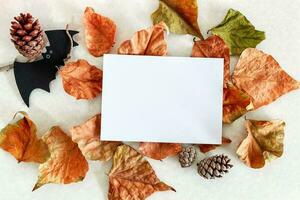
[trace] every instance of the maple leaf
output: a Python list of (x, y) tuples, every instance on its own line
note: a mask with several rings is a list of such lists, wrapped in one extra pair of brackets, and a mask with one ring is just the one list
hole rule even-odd
[(88, 120), (82, 124), (78, 126), (73, 127), (70, 131), (72, 135), (72, 140), (77, 143), (84, 156), (88, 159), (93, 160), (99, 160), (106, 161), (110, 159), (113, 155), (117, 147), (123, 143), (119, 142), (105, 141), (101, 141), (100, 138), (101, 115), (97, 113), (97, 115)]
[(203, 40), (203, 36), (202, 35), (197, 21), (198, 15), (198, 7), (197, 0), (159, 0), (159, 7), (151, 16), (154, 25), (162, 21), (166, 23), (169, 28), (171, 32), (178, 34), (190, 34), (198, 37)]
[(182, 149), (182, 148), (181, 144), (175, 143), (164, 143), (146, 142), (140, 142), (139, 146), (139, 150), (141, 153), (141, 154), (156, 160), (161, 160), (169, 156), (174, 156), (178, 154)]
[(299, 82), (295, 80), (290, 76), (281, 68), (279, 64), (272, 56), (253, 48), (249, 48), (244, 51), (241, 56), (234, 70), (233, 77), (234, 84), (239, 88), (245, 91), (251, 98), (255, 109), (268, 104), (274, 101), (278, 98), (284, 94), (288, 92), (299, 88), (300, 86)]
[(202, 153), (206, 153), (217, 148), (218, 147), (222, 145), (230, 144), (231, 142), (232, 141), (228, 138), (224, 137), (222, 137), (222, 143), (221, 145), (207, 144), (199, 144), (199, 148)]
[(282, 120), (266, 121), (246, 120), (245, 125), (246, 130), (248, 135), (241, 143), (238, 148), (236, 152), (239, 157), (239, 159), (243, 161), (246, 165), (252, 168), (262, 168), (265, 164), (265, 160), (270, 161), (278, 157), (281, 157), (283, 153), (283, 148), (284, 130), (285, 124)]
[(101, 70), (94, 66), (89, 64), (86, 60), (80, 59), (78, 61), (74, 62), (70, 62), (60, 69), (59, 72), (62, 78), (63, 86), (65, 91), (72, 96), (76, 97), (78, 99), (92, 99), (98, 96), (102, 91), (102, 70)]
[(113, 164), (109, 174), (109, 185), (108, 200), (127, 200), (131, 199), (138, 200), (142, 200), (149, 196), (153, 193), (159, 191), (175, 190), (171, 187), (160, 181), (157, 177), (154, 171), (148, 161), (140, 154), (134, 149), (127, 145), (120, 145), (117, 149), (114, 155), (113, 160)]
[(49, 159), (44, 163), (39, 166), (39, 173), (38, 180), (36, 184), (33, 189), (33, 191), (48, 183), (65, 184), (69, 184), (75, 182), (82, 181), (84, 178), (88, 170), (88, 164), (85, 158), (82, 154), (76, 143), (73, 142), (70, 137), (65, 134), (59, 127), (53, 127), (44, 135), (42, 139), (48, 146), (51, 155)]
[(91, 54), (96, 57), (102, 56), (104, 54), (109, 52), (113, 46), (115, 42), (116, 25), (115, 24), (112, 20), (108, 18), (94, 12), (93, 8), (89, 7), (88, 6), (85, 10), (84, 15), (85, 37), (87, 48), (90, 53)]
[(164, 36), (164, 32), (167, 28), (165, 24), (163, 23), (159, 23), (147, 29), (139, 30), (141, 31), (136, 32), (132, 38), (123, 42), (118, 49), (118, 53), (120, 54), (133, 55), (144, 55), (161, 56), (165, 56), (167, 53), (167, 43), (165, 40)]
[(238, 11), (230, 9), (224, 19), (219, 25), (215, 27), (210, 30), (213, 35), (217, 35), (223, 39), (230, 48), (231, 55), (240, 55), (244, 49), (252, 47), (256, 47), (259, 43), (265, 39), (265, 33), (262, 31), (258, 31), (244, 15)]
[(223, 39), (217, 36), (212, 36), (202, 41), (195, 41), (194, 44), (192, 51), (192, 57), (198, 57), (219, 58), (224, 58), (224, 87), (226, 87), (227, 82), (231, 81), (230, 80), (230, 52), (229, 48), (223, 40)]
[(0, 135), (0, 148), (8, 152), (14, 156), (19, 162), (31, 162), (42, 163), (46, 161), (50, 156), (47, 145), (43, 141), (37, 137), (36, 132), (37, 132), (36, 125), (30, 119), (25, 112), (18, 112), (24, 115), (24, 117), (13, 124), (9, 124), (1, 130)]
[(231, 123), (243, 115), (247, 112), (253, 109), (253, 105), (251, 101), (251, 97), (240, 89), (236, 87), (236, 86), (229, 82), (228, 81), (227, 86), (228, 87), (223, 88), (223, 123)]

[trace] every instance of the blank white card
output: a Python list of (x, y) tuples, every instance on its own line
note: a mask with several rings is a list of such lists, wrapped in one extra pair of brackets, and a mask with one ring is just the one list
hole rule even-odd
[(222, 135), (222, 113), (223, 79), (223, 59), (207, 58), (175, 57), (143, 56), (121, 55), (114, 55), (108, 54), (104, 55), (103, 68), (102, 116), (101, 129), (101, 140), (116, 141), (133, 141), (156, 142), (185, 143), (220, 144)]

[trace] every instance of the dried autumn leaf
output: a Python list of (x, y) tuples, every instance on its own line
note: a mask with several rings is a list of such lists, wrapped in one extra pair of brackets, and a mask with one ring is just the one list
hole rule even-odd
[(138, 200), (143, 200), (149, 196), (153, 193), (159, 191), (175, 190), (171, 187), (160, 181), (157, 177), (154, 171), (148, 161), (140, 154), (134, 149), (127, 145), (120, 145), (117, 149), (114, 155), (113, 160), (113, 164), (111, 170), (109, 174), (109, 185), (108, 200), (127, 200), (131, 199)]
[(290, 76), (281, 68), (279, 64), (272, 56), (265, 53), (256, 49), (250, 48), (244, 51), (241, 56), (234, 70), (233, 76), (233, 80), (236, 86), (244, 91), (251, 96), (254, 108), (258, 108), (262, 106), (266, 105), (274, 101), (278, 98), (284, 94), (288, 92), (299, 88), (300, 86), (299, 82), (295, 80)]
[(37, 137), (36, 132), (36, 126), (29, 118), (26, 113), (20, 112), (25, 116), (14, 124), (9, 124), (1, 130), (0, 135), (0, 148), (8, 152), (14, 156), (19, 162), (31, 162), (42, 163), (46, 161), (50, 156), (47, 145), (43, 141)]
[(163, 23), (159, 23), (149, 28), (141, 30), (135, 33), (133, 37), (129, 40), (124, 41), (120, 46), (118, 49), (118, 53), (120, 54), (133, 55), (144, 55), (161, 56), (165, 56), (167, 53), (167, 43), (165, 40), (164, 36), (164, 32), (167, 28), (165, 24)]
[(260, 168), (264, 167), (266, 160), (270, 161), (278, 157), (282, 156), (283, 152), (283, 147), (284, 131), (285, 123), (281, 120), (270, 121), (266, 121), (246, 120), (245, 125), (248, 135), (242, 142), (239, 146), (236, 153), (243, 162), (248, 166), (252, 168)]
[(101, 119), (101, 115), (97, 113), (97, 115), (88, 120), (82, 124), (78, 126), (73, 127), (70, 131), (72, 135), (72, 140), (78, 144), (78, 146), (83, 154), (87, 159), (94, 160), (108, 161), (113, 155), (117, 147), (121, 144), (123, 144), (121, 142), (103, 141), (100, 140)]
[(89, 64), (86, 60), (80, 59), (75, 62), (68, 62), (65, 66), (61, 68), (59, 72), (62, 78), (63, 86), (65, 91), (69, 94), (77, 99), (92, 99), (98, 96), (102, 91), (102, 70), (101, 70), (94, 66)]
[(240, 89), (235, 86), (231, 83), (227, 82), (227, 87), (223, 88), (223, 123), (231, 123), (243, 115), (247, 112), (253, 109), (253, 105), (251, 101), (251, 97)]
[(212, 34), (221, 37), (230, 48), (231, 55), (240, 55), (244, 49), (252, 47), (256, 47), (259, 43), (265, 39), (265, 33), (262, 31), (258, 31), (244, 15), (238, 11), (230, 9), (227, 14), (224, 20), (217, 26), (211, 29)]
[(177, 34), (190, 34), (198, 37), (201, 39), (203, 39), (197, 20), (198, 16), (198, 7), (197, 0), (159, 0), (159, 7), (151, 16), (154, 25), (162, 21), (166, 23), (170, 31)]
[(169, 156), (174, 156), (181, 152), (182, 148), (181, 144), (175, 143), (164, 143), (146, 142), (140, 142), (139, 146), (139, 150), (141, 153), (141, 154), (157, 160), (161, 160)]
[[(199, 144), (199, 148), (202, 153), (206, 153), (217, 148), (217, 147), (221, 146), (221, 145), (205, 144)], [(222, 137), (222, 145), (223, 145), (230, 144), (231, 142), (232, 141), (228, 138), (224, 137)]]
[(223, 39), (217, 36), (212, 36), (202, 41), (195, 41), (194, 44), (192, 51), (192, 57), (200, 57), (219, 58), (224, 58), (224, 87), (226, 87), (226, 83), (230, 81), (230, 51)]
[(36, 184), (33, 189), (33, 191), (48, 183), (65, 184), (69, 184), (75, 182), (82, 181), (84, 178), (88, 170), (88, 164), (86, 160), (82, 154), (76, 143), (73, 142), (70, 137), (65, 134), (59, 127), (53, 127), (44, 135), (42, 139), (48, 146), (49, 150), (51, 154), (50, 158), (44, 163), (39, 166), (39, 173), (38, 180)]
[(86, 43), (88, 51), (94, 56), (97, 57), (101, 56), (104, 54), (109, 52), (113, 46), (115, 42), (116, 25), (115, 24), (112, 20), (106, 17), (101, 15), (94, 12), (93, 8), (89, 7), (87, 7), (84, 13), (85, 38)]

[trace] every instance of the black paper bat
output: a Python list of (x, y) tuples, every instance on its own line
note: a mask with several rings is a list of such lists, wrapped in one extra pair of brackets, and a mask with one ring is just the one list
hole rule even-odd
[[(25, 104), (29, 107), (29, 97), (31, 93), (34, 89), (39, 88), (44, 90), (50, 92), (49, 83), (54, 80), (57, 72), (58, 71), (57, 66), (61, 66), (64, 65), (64, 60), (67, 56), (69, 52), (71, 47), (71, 43), (70, 39), (66, 33), (66, 30), (50, 30), (45, 32), (48, 38), (50, 45), (46, 47), (47, 51), (42, 54), (43, 58), (44, 59), (33, 62), (26, 63), (16, 62), (14, 64), (14, 73), (17, 86), (19, 90), (21, 96)], [(74, 47), (79, 45), (73, 40), (73, 36), (79, 32), (77, 31), (68, 31), (72, 38)]]

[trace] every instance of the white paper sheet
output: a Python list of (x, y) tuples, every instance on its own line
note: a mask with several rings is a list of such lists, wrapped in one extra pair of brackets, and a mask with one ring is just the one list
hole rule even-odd
[(223, 78), (223, 59), (207, 58), (175, 57), (143, 56), (121, 55), (110, 55), (104, 55), (103, 74), (102, 113), (101, 136), (101, 140), (120, 141), (137, 141), (156, 142), (220, 144), (222, 135), (222, 112)]

